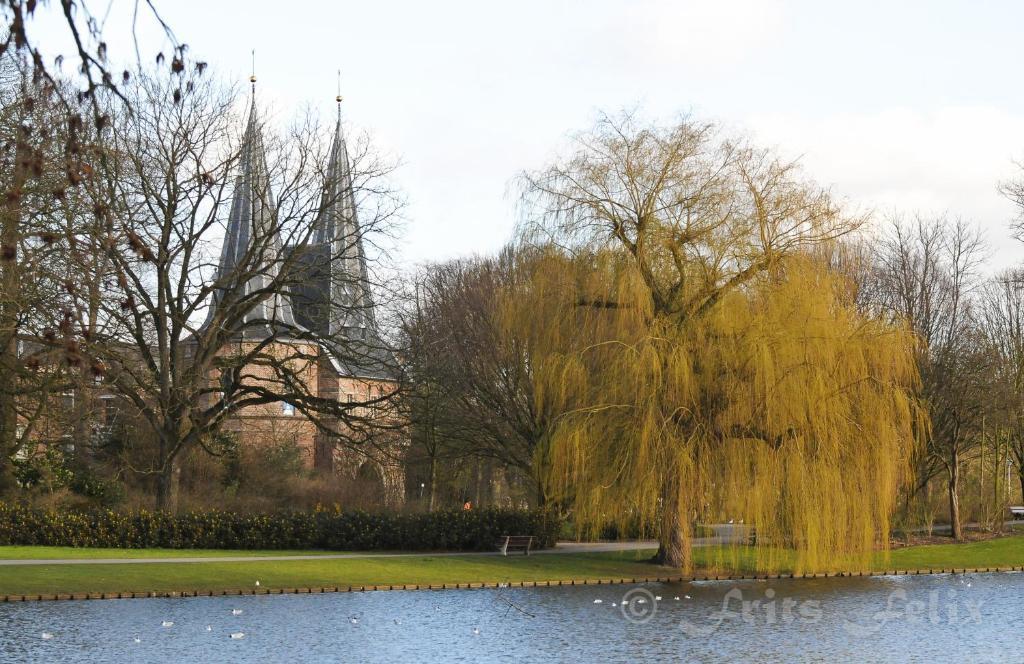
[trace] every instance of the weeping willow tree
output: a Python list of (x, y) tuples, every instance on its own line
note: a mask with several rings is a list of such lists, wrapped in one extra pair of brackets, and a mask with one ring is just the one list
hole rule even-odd
[(781, 549), (794, 549), (800, 570), (866, 564), (874, 547), (887, 544), (890, 515), (912, 451), (915, 407), (909, 392), (915, 376), (910, 332), (858, 316), (847, 284), (809, 257), (811, 249), (834, 242), (859, 222), (843, 215), (825, 193), (800, 180), (794, 167), (760, 151), (721, 139), (714, 127), (685, 121), (670, 127), (642, 126), (631, 116), (603, 118), (593, 130), (578, 137), (576, 155), (526, 178), (528, 200), (539, 213), (524, 230), (531, 240), (544, 233), (581, 255), (573, 269), (538, 271), (538, 280), (555, 279), (536, 290), (550, 294), (562, 289), (560, 317), (520, 322), (550, 327), (536, 349), (537, 394), (555, 411), (550, 439), (539, 449), (550, 495), (573, 506), (579, 525), (594, 529), (608, 521), (656, 523), (661, 563), (689, 569), (693, 524), (704, 517), (741, 519), (757, 531), (758, 564), (767, 570), (780, 564)]

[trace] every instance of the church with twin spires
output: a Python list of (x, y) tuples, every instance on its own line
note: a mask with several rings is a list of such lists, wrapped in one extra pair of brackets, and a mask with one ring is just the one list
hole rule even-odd
[[(238, 172), (233, 189), (225, 237), (217, 269), (218, 280), (245, 263), (253, 242), (266, 242), (271, 256), (266, 268), (257, 271), (241, 287), (240, 297), (266, 289), (278, 291), (260, 299), (244, 313), (240, 330), (222, 352), (227, 355), (242, 345), (268, 344), (269, 354), (287, 358), (317, 358), (298, 365), (292, 373), (304, 382), (303, 389), (319, 398), (351, 403), (382, 401), (397, 388), (397, 362), (379, 335), (350, 162), (339, 109), (329, 156), (321, 203), (308, 239), (292, 246), (282, 243), (260, 124), (254, 95), (241, 147)], [(404, 467), (402, 462), (408, 435), (402, 427), (381, 427), (388, 432), (365, 445), (345, 444), (353, 438), (343, 422), (330, 422), (334, 435), (317, 426), (293, 404), (282, 402), (245, 406), (227, 420), (223, 428), (243, 445), (294, 443), (301, 449), (305, 465), (344, 480), (357, 479), (380, 487), (384, 504), (397, 505), (404, 500)], [(287, 290), (269, 288), (284, 264), (298, 275)], [(243, 369), (246, 380), (273, 380), (273, 372), (266, 367), (248, 366)], [(391, 417), (382, 409), (361, 407), (358, 414), (372, 427), (374, 417)], [(214, 323), (223, 292), (216, 289), (204, 328)]]

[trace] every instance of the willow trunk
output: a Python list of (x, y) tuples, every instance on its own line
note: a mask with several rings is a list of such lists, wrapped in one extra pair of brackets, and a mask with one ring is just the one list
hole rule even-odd
[(659, 531), (659, 549), (653, 560), (659, 564), (679, 569), (688, 572), (692, 567), (692, 554), (690, 538), (687, 536), (688, 524), (683, 517), (682, 492), (682, 482), (678, 470), (670, 470), (663, 479), (661, 495), (662, 507)]

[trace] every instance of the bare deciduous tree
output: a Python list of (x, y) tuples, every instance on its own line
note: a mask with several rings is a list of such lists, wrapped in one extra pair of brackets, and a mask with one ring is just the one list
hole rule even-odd
[[(88, 369), (77, 350), (79, 330), (68, 307), (67, 285), (71, 276), (61, 241), (70, 227), (80, 229), (94, 206), (85, 186), (70, 187), (67, 183), (67, 169), (65, 108), (43, 85), (32, 80), (31, 65), (16, 53), (0, 56), (0, 69), (5, 83), (0, 98), (0, 185), (7, 193), (0, 214), (0, 349), (0, 478), (6, 477), (8, 458), (23, 448), (45, 406), (48, 393), (65, 391)], [(80, 186), (90, 177), (84, 163), (75, 166)], [(84, 131), (78, 139), (84, 152), (96, 134)], [(48, 371), (36, 370), (45, 363)]]
[(1001, 387), (998, 403), (1001, 414), (1000, 423), (1007, 428), (1010, 454), (1017, 472), (1021, 490), (1024, 496), (1024, 270), (1017, 268), (999, 274), (986, 284), (982, 304), (981, 315), (990, 345), (997, 355), (997, 363), (993, 378)]
[(917, 218), (908, 221), (897, 218), (891, 221), (887, 234), (877, 245), (874, 295), (880, 308), (896, 318), (908, 322), (920, 338), (918, 364), (921, 377), (921, 397), (928, 409), (930, 426), (924, 434), (927, 442), (917, 463), (917, 483), (921, 488), (940, 473), (946, 476), (952, 532), (956, 540), (963, 537), (959, 501), (959, 487), (963, 464), (978, 446), (983, 418), (990, 408), (989, 379), (993, 368), (984, 337), (979, 328), (974, 298), (980, 283), (979, 270), (985, 255), (984, 242), (979, 232), (963, 220)]
[(544, 504), (545, 498), (537, 466), (537, 451), (550, 431), (551, 421), (537, 404), (528, 336), (504, 323), (501, 300), (505, 297), (529, 299), (525, 287), (530, 268), (530, 252), (507, 247), (497, 258), (461, 259), (427, 267), (417, 279), (415, 302), (404, 323), (405, 355), (414, 386), (408, 397), (414, 425), (431, 461), (431, 501), (433, 505), (436, 462), (441, 459), (462, 458), (494, 460), (504, 468), (534, 484), (537, 504)]
[[(61, 372), (80, 385), (83, 373), (82, 358), (78, 351), (90, 322), (71, 319), (66, 301), (54, 303), (53, 293), (32, 300), (35, 310), (55, 314), (37, 328), (26, 327), (25, 309), (15, 302), (29, 303), (32, 286), (53, 287), (54, 283), (34, 274), (55, 240), (54, 221), (69, 216), (68, 210), (97, 192), (80, 193), (91, 172), (104, 166), (106, 153), (89, 153), (97, 133), (109, 127), (114, 108), (102, 98), (116, 99), (122, 111), (127, 100), (119, 87), (131, 79), (128, 70), (116, 72), (101, 27), (103, 22), (91, 14), (87, 0), (6, 0), (0, 4), (0, 59), (5, 69), (5, 91), (15, 94), (15, 101), (5, 100), (5, 110), (19, 116), (15, 131), (6, 133), (0, 150), (5, 164), (0, 193), (0, 336), (0, 478), (6, 477), (7, 459), (19, 446), (17, 416), (29, 433), (48, 391), (41, 386), (54, 386), (56, 359), (65, 361)], [(132, 7), (132, 37), (138, 20), (153, 20), (163, 34), (170, 57), (155, 53), (157, 64), (178, 75), (188, 67), (205, 68), (205, 63), (187, 63), (187, 46), (177, 40), (150, 0), (143, 0)], [(69, 49), (63, 52), (51, 41), (39, 40), (35, 26), (40, 14), (49, 14), (68, 39)], [(45, 362), (52, 370), (40, 375), (32, 367)], [(133, 58), (139, 63), (143, 50), (136, 39)], [(7, 77), (13, 63), (17, 80)], [(32, 393), (29, 407), (22, 398)], [(27, 342), (32, 351), (23, 352)]]

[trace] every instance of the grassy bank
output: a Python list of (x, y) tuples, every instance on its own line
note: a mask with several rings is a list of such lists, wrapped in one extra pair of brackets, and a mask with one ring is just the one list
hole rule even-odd
[(1011, 536), (962, 544), (941, 544), (913, 546), (892, 550), (889, 563), (885, 568), (912, 569), (964, 567), (1024, 566), (1024, 535)]
[(544, 581), (576, 579), (627, 578), (666, 574), (666, 570), (644, 562), (651, 551), (521, 556), (439, 556), (381, 557), (316, 560), (231, 562), (14, 566), (0, 566), (0, 594), (28, 594), (85, 592), (170, 591), (219, 589), (252, 589), (257, 579), (263, 588), (460, 583), (479, 582)]
[[(0, 594), (33, 594), (48, 593), (210, 590), (252, 589), (258, 579), (262, 588), (382, 585), (575, 580), (667, 576), (675, 571), (646, 562), (653, 551), (627, 551), (606, 553), (549, 554), (529, 556), (419, 556), (277, 561), (19, 566), (0, 564)], [(971, 568), (1024, 565), (1024, 535), (970, 543), (916, 546), (894, 550), (887, 560), (879, 558), (875, 569)], [(86, 558), (254, 555), (315, 554), (324, 552), (68, 549), (48, 547), (0, 547), (0, 558)], [(714, 567), (720, 552), (709, 548), (694, 550), (698, 567)], [(750, 552), (740, 551), (740, 566), (752, 572)]]
[[(1024, 536), (1018, 535), (964, 543), (932, 544), (903, 547), (891, 550), (887, 556), (878, 553), (870, 568), (875, 571), (896, 570), (1002, 567), (1024, 565)], [(736, 571), (746, 573), (758, 573), (754, 549), (747, 547), (708, 547), (694, 549), (695, 566), (704, 570)], [(777, 551), (778, 572), (794, 572), (792, 562), (795, 557), (788, 551)]]

